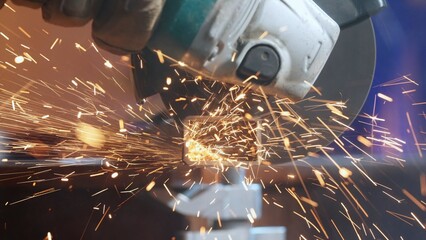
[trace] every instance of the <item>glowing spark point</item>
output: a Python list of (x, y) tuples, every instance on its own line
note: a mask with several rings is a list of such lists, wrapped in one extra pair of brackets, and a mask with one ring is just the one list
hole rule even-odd
[(113, 178), (113, 179), (118, 177), (118, 172), (115, 172), (111, 174), (111, 178)]
[(99, 52), (99, 51), (94, 43), (92, 41), (91, 46), (92, 47), (93, 47), (98, 54)]
[(255, 209), (251, 208), (250, 209), (250, 214), (254, 217), (252, 218), (257, 219), (257, 215), (255, 211)]
[(75, 43), (75, 47), (78, 49), (83, 51), (86, 52), (86, 49), (79, 44), (80, 43)]
[(59, 38), (56, 38), (54, 42), (52, 44), (50, 48), (51, 51), (55, 46), (59, 40)]
[(243, 83), (244, 84), (245, 84), (250, 81), (253, 80), (258, 80), (258, 77), (254, 75), (251, 75), (251, 76), (244, 80)]
[(39, 55), (47, 61), (50, 62), (50, 59), (45, 56), (44, 55), (40, 53)]
[(284, 144), (287, 149), (291, 148), (290, 147), (290, 143), (289, 138), (285, 137), (284, 140)]
[(324, 180), (322, 176), (322, 173), (321, 172), (317, 170), (313, 170), (313, 171), (319, 182), (322, 187), (324, 187), (326, 185)]
[(166, 82), (167, 85), (171, 85), (172, 81), (173, 80), (169, 77), (167, 77)]
[(272, 203), (278, 207), (283, 208), (284, 208), (284, 206), (275, 202)]
[(4, 3), (4, 6), (8, 8), (10, 10), (15, 13), (17, 11), (11, 7), (6, 3)]
[(27, 32), (21, 27), (18, 27), (18, 28), (23, 34), (29, 38), (31, 38), (31, 35)]
[(24, 62), (25, 58), (22, 56), (17, 56), (17, 58), (16, 56), (14, 60), (16, 64), (20, 64)]
[(292, 116), (290, 115), (292, 114), (288, 111), (284, 111), (280, 112), (280, 115), (286, 117)]
[(305, 202), (313, 207), (315, 207), (315, 208), (319, 206), (319, 204), (311, 199), (303, 197), (301, 197), (300, 200)]
[(79, 140), (88, 145), (96, 148), (100, 148), (104, 145), (105, 141), (105, 137), (101, 130), (98, 129), (88, 124), (84, 123), (80, 123), (77, 125), (76, 132), (76, 136)]
[(244, 99), (246, 95), (245, 93), (242, 93), (238, 95), (235, 99), (235, 101), (238, 101)]
[(370, 141), (364, 137), (360, 135), (357, 137), (357, 139), (358, 141), (367, 147), (371, 147), (373, 145), (371, 141)]
[(127, 131), (124, 127), (124, 122), (121, 118), (119, 121), (119, 131), (122, 132), (126, 132)]
[(309, 82), (305, 81), (303, 82), (308, 85), (320, 96), (322, 96), (322, 94), (319, 90), (318, 88), (317, 88)]
[(237, 53), (238, 52), (233, 52), (231, 59), (231, 62), (235, 62), (236, 57)]
[(220, 137), (215, 133), (214, 136), (217, 142), (218, 141), (219, 142), (220, 141)]
[(248, 212), (247, 217), (251, 224), (255, 223), (254, 222), (254, 220), (250, 213), (249, 214)]
[(2, 36), (7, 40), (9, 40), (9, 37), (7, 36), (2, 32), (0, 32), (1, 37)]
[(259, 39), (263, 39), (269, 34), (268, 31), (264, 31), (259, 37)]
[(31, 61), (37, 64), (37, 62), (29, 53), (25, 52), (22, 54), (28, 59), (30, 60), (28, 61)]
[(147, 185), (146, 190), (148, 192), (152, 190), (156, 183), (153, 181), (152, 181)]
[(339, 174), (344, 178), (349, 178), (352, 174), (352, 173), (349, 169), (345, 168), (340, 168), (339, 170)]
[(222, 228), (221, 217), (220, 219), (220, 214), (221, 213), (217, 212), (217, 219), (219, 227)]
[(253, 116), (249, 113), (245, 113), (244, 116), (247, 120), (252, 120), (253, 118)]
[(393, 99), (390, 97), (381, 93), (378, 93), (377, 95), (378, 97), (383, 99), (384, 100), (389, 102), (393, 102)]
[(201, 228), (200, 226), (200, 233), (201, 235), (205, 235), (206, 233), (206, 229), (203, 225)]
[(161, 50), (157, 50), (156, 52), (159, 60), (161, 64), (162, 63), (163, 64), (165, 62), (164, 57)]
[(107, 68), (113, 68), (113, 65), (109, 62), (111, 61), (106, 60), (104, 64)]
[(423, 229), (426, 229), (426, 227), (417, 217), (412, 211), (411, 214)]
[(418, 151), (418, 153), (421, 159), (423, 157), (422, 150), (420, 148), (419, 141), (418, 143), (417, 137), (414, 131), (410, 116), (411, 115), (407, 112), (406, 111), (406, 116), (410, 127), (411, 133), (413, 137), (413, 139), (415, 143), (416, 147)]

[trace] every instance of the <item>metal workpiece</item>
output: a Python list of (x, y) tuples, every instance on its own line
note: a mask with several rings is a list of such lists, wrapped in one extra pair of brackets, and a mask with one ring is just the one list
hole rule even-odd
[[(211, 185), (201, 185), (195, 186), (181, 193), (175, 193), (169, 189), (157, 191), (155, 195), (162, 202), (179, 213), (187, 216), (190, 221), (190, 231), (181, 232), (182, 239), (189, 240), (207, 240), (222, 239), (245, 240), (285, 240), (286, 228), (281, 226), (273, 227), (253, 227), (252, 224), (262, 216), (262, 190), (260, 184), (246, 184), (244, 178), (245, 174), (245, 170), (236, 168), (231, 168), (222, 173), (222, 183), (218, 183)], [(212, 226), (212, 230), (200, 231), (197, 227), (208, 229), (208, 225)]]
[(199, 232), (185, 232), (183, 235), (183, 239), (188, 240), (218, 240), (222, 239), (243, 240), (286, 240), (285, 235), (286, 231), (285, 227), (256, 227), (252, 228), (243, 226), (240, 227), (226, 230), (213, 230), (208, 233), (204, 234), (200, 234)]
[[(164, 190), (156, 191), (156, 197), (170, 208), (188, 217), (191, 225), (200, 225), (201, 219), (205, 219), (207, 224), (213, 225), (213, 229), (208, 231), (200, 231), (192, 226), (193, 231), (186, 231), (181, 233), (182, 239), (189, 240), (207, 240), (222, 239), (245, 240), (285, 240), (286, 228), (281, 226), (273, 227), (252, 227), (254, 221), (262, 216), (262, 190), (260, 184), (253, 184), (247, 185), (244, 181), (244, 170), (230, 169), (224, 173), (224, 177), (230, 184), (223, 184), (219, 183), (211, 185), (203, 185), (195, 186), (181, 193), (175, 193), (169, 190)], [(209, 227), (201, 225), (205, 229)]]
[(261, 186), (257, 184), (246, 185), (240, 184), (227, 185), (221, 184), (193, 186), (195, 187), (182, 193), (172, 193), (173, 197), (169, 196), (167, 192), (157, 193), (159, 200), (180, 213), (189, 216), (197, 216), (209, 219), (216, 219), (220, 214), (220, 219), (223, 220), (247, 219), (247, 215), (254, 211), (257, 216), (261, 217), (262, 201), (262, 195)]

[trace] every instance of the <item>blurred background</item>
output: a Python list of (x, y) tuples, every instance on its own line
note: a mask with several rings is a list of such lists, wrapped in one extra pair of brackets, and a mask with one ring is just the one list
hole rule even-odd
[[(412, 136), (406, 131), (409, 127), (406, 116), (406, 112), (413, 111), (412, 120), (424, 134), (426, 123), (424, 113), (426, 110), (426, 105), (417, 105), (413, 106), (413, 103), (424, 101), (426, 92), (425, 82), (426, 74), (426, 30), (420, 23), (426, 21), (426, 2), (419, 0), (396, 1), (392, 0), (388, 0), (388, 7), (382, 12), (373, 18), (373, 22), (376, 34), (377, 50), (377, 55), (376, 70), (372, 89), (361, 113), (373, 113), (375, 107), (375, 112), (379, 114), (381, 118), (386, 119), (391, 132), (401, 139), (407, 140), (407, 152), (411, 152), (416, 151)], [(390, 107), (379, 100), (379, 104), (377, 104), (377, 94), (380, 92), (390, 96), (395, 96), (395, 103)], [(414, 84), (409, 84), (391, 85), (404, 76), (407, 77), (418, 83), (419, 87)], [(366, 118), (358, 118), (353, 125), (358, 128), (362, 128), (358, 121)], [(414, 92), (409, 92), (412, 88), (417, 90)], [(400, 94), (408, 90), (409, 94)], [(386, 83), (391, 87), (385, 87)]]

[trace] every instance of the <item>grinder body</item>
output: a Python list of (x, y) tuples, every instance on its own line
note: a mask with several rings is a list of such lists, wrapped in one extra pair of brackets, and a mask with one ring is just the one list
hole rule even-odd
[(340, 30), (339, 25), (330, 17), (312, 0), (291, 1), (287, 0), (207, 0), (203, 1), (195, 0), (169, 0), (165, 2), (164, 9), (153, 34), (147, 46), (154, 51), (160, 50), (166, 56), (176, 61), (180, 61), (185, 70), (202, 77), (236, 85), (249, 86), (255, 90), (260, 87), (269, 95), (299, 99), (303, 98), (314, 83), (326, 62), (337, 40)]

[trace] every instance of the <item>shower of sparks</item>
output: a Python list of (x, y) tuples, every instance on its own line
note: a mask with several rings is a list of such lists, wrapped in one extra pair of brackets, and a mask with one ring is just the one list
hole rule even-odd
[[(393, 164), (404, 168), (410, 160), (404, 158), (408, 139), (400, 139), (389, 125), (391, 120), (384, 119), (376, 106), (393, 107), (402, 98), (408, 98), (415, 110), (406, 112), (406, 118), (417, 154), (422, 159), (426, 144), (426, 131), (421, 126), (426, 120), (425, 113), (421, 108), (425, 103), (424, 99), (414, 99), (415, 91), (422, 86), (407, 75), (377, 86), (381, 89), (400, 88), (401, 95), (378, 93), (374, 100), (375, 107), (372, 113), (362, 113), (359, 122), (364, 126), (364, 133), (350, 127), (350, 116), (355, 114), (348, 111), (346, 105), (351, 99), (325, 99), (320, 89), (307, 82), (313, 90), (311, 95), (299, 102), (286, 98), (270, 97), (250, 89), (257, 76), (246, 79), (243, 86), (231, 86), (220, 82), (185, 75), (180, 69), (191, 69), (183, 62), (172, 62), (176, 75), (164, 77), (163, 92), (172, 92), (173, 86), (190, 84), (198, 88), (199, 92), (176, 96), (168, 107), (169, 113), (160, 113), (161, 117), (173, 116), (193, 105), (198, 105), (202, 112), (199, 117), (159, 122), (173, 128), (172, 132), (158, 126), (156, 110), (161, 107), (148, 103), (141, 105), (131, 102), (119, 102), (119, 108), (112, 104), (120, 101), (104, 86), (103, 81), (113, 82), (117, 91), (133, 94), (121, 87), (131, 82), (116, 66), (128, 64), (129, 58), (122, 58), (120, 62), (105, 58), (92, 42), (68, 42), (46, 30), (35, 32), (31, 28), (19, 26), (15, 29), (0, 29), (1, 41), (5, 49), (0, 58), (1, 71), (8, 74), (0, 82), (0, 152), (1, 164), (21, 168), (20, 172), (0, 172), (0, 182), (14, 182), (22, 185), (39, 186), (48, 181), (58, 181), (70, 185), (74, 178), (83, 176), (92, 181), (105, 176), (110, 180), (131, 179), (143, 174), (149, 181), (141, 186), (132, 180), (123, 187), (109, 186), (92, 193), (91, 197), (100, 197), (110, 190), (125, 197), (117, 208), (141, 191), (157, 194), (157, 190), (163, 188), (174, 201), (173, 210), (179, 204), (167, 180), (161, 183), (157, 178), (177, 169), (182, 161), (182, 148), (186, 149), (183, 158), (192, 167), (207, 167), (217, 176), (210, 180), (194, 175), (192, 169), (183, 173), (183, 187), (193, 188), (197, 185), (215, 185), (218, 177), (231, 168), (243, 169), (246, 173), (242, 182), (245, 189), (252, 184), (260, 183), (267, 193), (262, 196), (264, 204), (286, 210), (293, 200), (298, 209), (292, 212), (297, 219), (302, 220), (318, 239), (361, 239), (365, 237), (389, 239), (388, 229), (378, 226), (369, 200), (374, 194), (361, 189), (366, 186), (373, 187), (374, 193), (398, 206), (405, 206), (404, 212), (396, 212), (392, 209), (386, 209), (383, 214), (410, 226), (416, 231), (424, 231), (426, 184), (424, 169), (420, 179), (419, 193), (396, 186), (388, 186), (375, 179), (371, 172), (377, 167)], [(82, 61), (86, 58), (94, 59), (89, 63), (100, 74), (92, 79), (83, 78), (77, 68), (70, 72), (52, 65), (58, 60), (55, 53), (64, 47), (72, 48)], [(99, 214), (94, 231), (99, 230), (103, 222), (113, 218), (114, 207), (100, 203), (92, 208)], [(55, 188), (47, 188), (21, 199), (11, 199), (5, 206), (15, 205), (62, 190)], [(98, 162), (100, 167), (96, 172), (58, 171), (67, 167), (89, 165)], [(37, 33), (49, 38), (43, 52), (31, 44)], [(40, 79), (37, 67), (56, 75), (63, 72), (61, 79)], [(323, 216), (318, 213), (330, 207), (331, 203), (341, 216)], [(260, 216), (252, 209), (247, 209), (247, 220), (254, 224)], [(159, 63), (168, 64), (171, 58), (156, 49)], [(381, 149), (386, 153), (383, 161), (374, 157), (373, 149)], [(343, 157), (334, 157), (333, 148), (327, 146), (332, 139)], [(285, 173), (276, 163), (287, 163), (294, 171)], [(302, 187), (286, 187), (281, 184), (300, 180)], [(224, 214), (217, 212), (217, 224), (221, 227), (226, 223), (223, 219)], [(356, 138), (337, 136), (344, 130), (350, 130)], [(204, 226), (199, 229), (201, 235), (208, 235), (213, 228)], [(13, 159), (13, 155), (23, 155), (36, 160)], [(321, 194), (312, 194), (309, 187), (321, 189)], [(306, 113), (316, 112), (319, 116), (307, 117)], [(214, 194), (206, 203), (215, 204)], [(259, 38), (267, 37), (268, 32), (263, 32)], [(347, 238), (348, 227), (353, 235)], [(307, 167), (311, 175), (302, 172)], [(232, 205), (228, 209), (232, 213)]]

